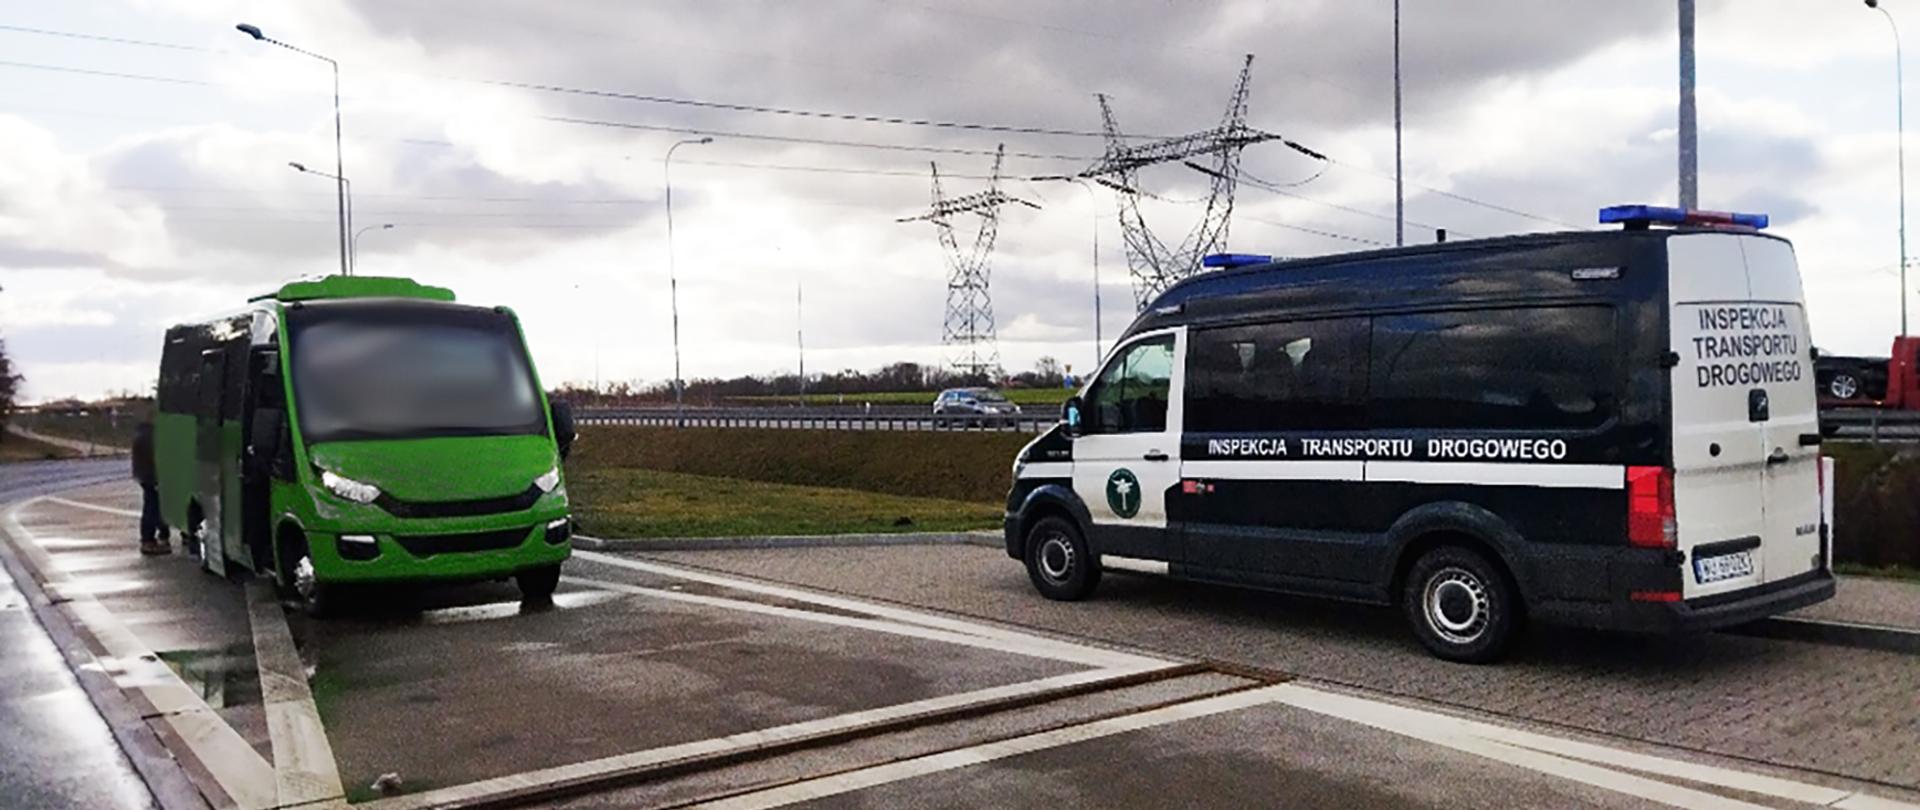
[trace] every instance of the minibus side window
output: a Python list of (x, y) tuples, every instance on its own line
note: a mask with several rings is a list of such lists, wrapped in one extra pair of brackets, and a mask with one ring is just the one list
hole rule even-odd
[(1168, 335), (1135, 343), (1105, 368), (1084, 399), (1088, 417), (1083, 427), (1084, 433), (1118, 433), (1157, 432), (1165, 430), (1173, 363), (1173, 336)]
[(1187, 431), (1208, 432), (1363, 429), (1367, 363), (1367, 321), (1363, 317), (1203, 329), (1190, 332), (1184, 427)]
[(1373, 319), (1370, 423), (1374, 428), (1559, 430), (1596, 428), (1611, 419), (1618, 404), (1619, 364), (1612, 308), (1601, 306), (1555, 306), (1381, 315)]

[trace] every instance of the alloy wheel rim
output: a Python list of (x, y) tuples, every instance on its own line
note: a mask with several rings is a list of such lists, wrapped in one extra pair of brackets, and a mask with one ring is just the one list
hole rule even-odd
[(296, 563), (294, 578), (295, 589), (303, 599), (312, 599), (316, 590), (317, 582), (313, 565), (310, 558), (304, 556)]
[(1858, 391), (1858, 381), (1848, 375), (1841, 375), (1833, 378), (1829, 383), (1830, 392), (1838, 398), (1845, 399), (1853, 398)]

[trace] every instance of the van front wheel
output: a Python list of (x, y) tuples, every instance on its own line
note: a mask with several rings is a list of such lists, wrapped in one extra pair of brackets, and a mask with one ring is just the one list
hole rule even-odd
[(550, 604), (560, 577), (560, 565), (553, 565), (516, 573), (515, 579), (524, 603), (539, 605)]
[(1515, 592), (1502, 571), (1479, 552), (1463, 547), (1446, 546), (1427, 552), (1414, 565), (1408, 575), (1402, 597), (1403, 609), (1417, 637), (1433, 655), (1448, 660), (1467, 663), (1490, 663), (1503, 655), (1520, 627)]
[(1037, 521), (1027, 534), (1025, 561), (1032, 583), (1045, 598), (1064, 601), (1079, 601), (1091, 595), (1100, 581), (1101, 568), (1079, 530), (1072, 522), (1057, 516), (1049, 516)]

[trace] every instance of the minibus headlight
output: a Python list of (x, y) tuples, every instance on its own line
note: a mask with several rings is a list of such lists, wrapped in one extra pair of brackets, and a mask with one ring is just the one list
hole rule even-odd
[(543, 493), (551, 493), (560, 483), (560, 469), (556, 466), (533, 480), (534, 485)]
[(344, 499), (358, 503), (371, 503), (380, 497), (381, 492), (377, 486), (353, 480), (324, 469), (321, 475), (321, 483), (332, 493)]

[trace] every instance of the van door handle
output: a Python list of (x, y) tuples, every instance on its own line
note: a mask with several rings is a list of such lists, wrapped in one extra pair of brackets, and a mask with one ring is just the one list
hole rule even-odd
[(1766, 459), (1767, 465), (1774, 465), (1786, 463), (1790, 460), (1790, 456), (1783, 447), (1776, 447)]
[(1144, 454), (1143, 458), (1148, 461), (1166, 461), (1170, 458), (1166, 453), (1158, 450), (1149, 450)]

